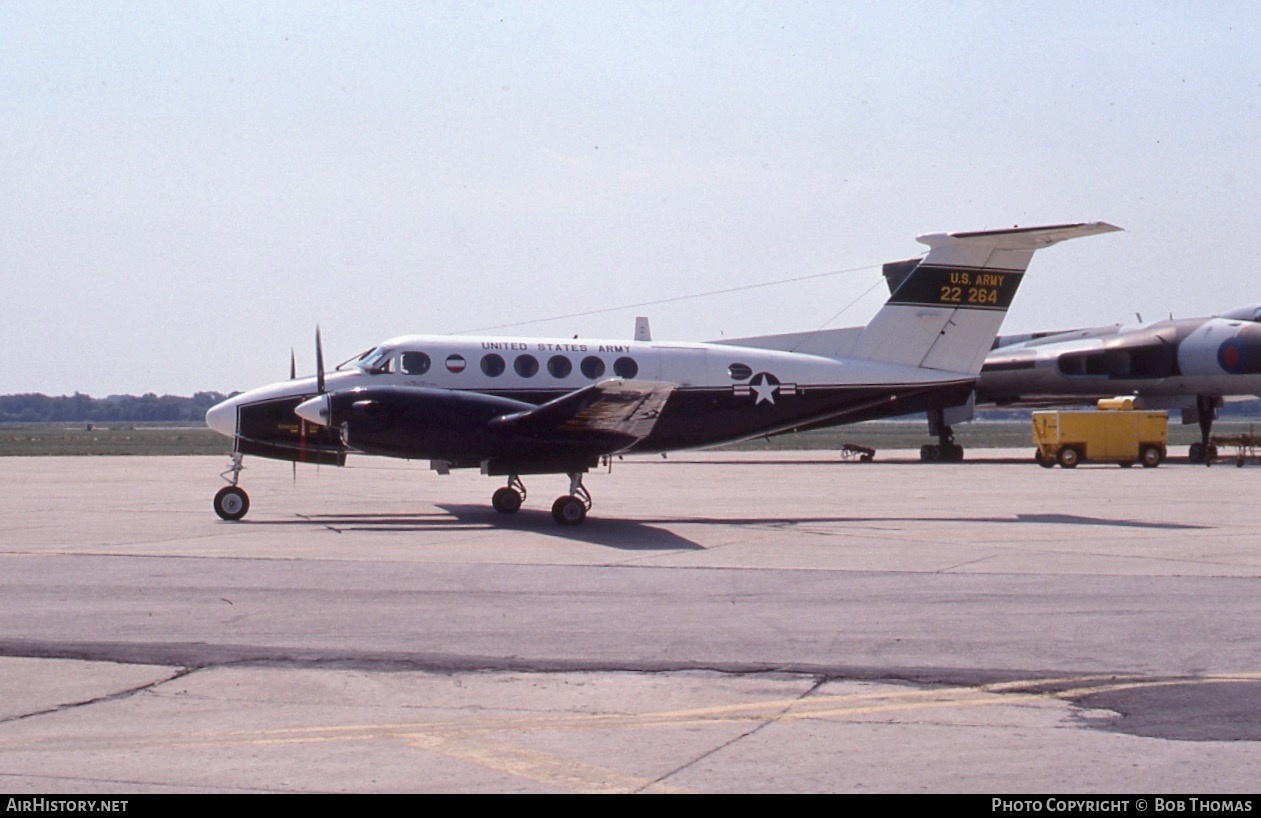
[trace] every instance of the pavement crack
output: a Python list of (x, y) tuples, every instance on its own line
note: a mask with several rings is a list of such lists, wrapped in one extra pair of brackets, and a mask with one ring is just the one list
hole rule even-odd
[(21, 714), (0, 718), (0, 724), (14, 723), (41, 716), (64, 712), (84, 707), (125, 699), (156, 688), (189, 675), (199, 669), (185, 666), (167, 677), (141, 685), (85, 700), (65, 703), (52, 707)]
[(634, 793), (642, 793), (655, 786), (662, 785), (672, 777), (725, 749), (752, 736), (783, 718), (795, 704), (811, 696), (830, 680), (827, 676), (816, 676), (814, 684), (779, 710), (776, 714), (762, 720), (753, 727), (714, 747), (637, 789)]

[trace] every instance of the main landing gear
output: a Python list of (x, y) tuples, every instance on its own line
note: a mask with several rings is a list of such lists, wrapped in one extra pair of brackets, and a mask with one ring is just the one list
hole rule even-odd
[(927, 444), (921, 447), (920, 454), (920, 462), (949, 462), (953, 463), (962, 462), (964, 458), (964, 448), (955, 442), (952, 428), (944, 423), (942, 410), (931, 410), (928, 414), (930, 434), (938, 435), (939, 444)]
[(1211, 428), (1220, 400), (1214, 396), (1196, 395), (1196, 410), (1201, 433), (1201, 441), (1190, 445), (1188, 453), (1189, 462), (1211, 465), (1218, 455), (1217, 447), (1210, 442)]
[[(582, 472), (571, 472), (569, 494), (560, 497), (552, 504), (552, 518), (560, 525), (572, 526), (581, 524), (592, 505), (591, 495), (582, 483)], [(509, 476), (508, 484), (496, 490), (492, 496), (492, 507), (500, 513), (507, 514), (517, 513), (527, 496), (526, 489), (519, 476), (514, 474)]]
[(240, 473), (243, 469), (241, 453), (233, 453), (231, 467), (220, 475), (229, 481), (230, 485), (224, 487), (217, 492), (213, 502), (214, 510), (219, 517), (227, 521), (238, 521), (244, 517), (249, 509), (250, 502), (247, 493), (238, 486)]

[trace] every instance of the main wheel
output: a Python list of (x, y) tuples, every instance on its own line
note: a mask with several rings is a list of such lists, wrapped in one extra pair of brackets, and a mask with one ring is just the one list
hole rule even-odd
[(554, 503), (552, 509), (552, 515), (557, 524), (571, 526), (581, 524), (585, 518), (587, 510), (585, 505), (578, 497), (567, 495), (558, 498)]
[(1078, 465), (1082, 458), (1080, 452), (1074, 446), (1065, 446), (1058, 452), (1057, 459), (1061, 467), (1069, 469), (1074, 468)]
[(249, 498), (245, 491), (236, 486), (225, 486), (215, 495), (213, 504), (216, 514), (221, 518), (228, 521), (237, 521), (245, 516), (249, 508)]
[(1204, 462), (1205, 450), (1203, 444), (1197, 442), (1190, 444), (1188, 451), (1188, 459), (1190, 463), (1196, 464)]
[(523, 498), (519, 492), (513, 488), (505, 486), (496, 490), (492, 496), (492, 506), (498, 512), (504, 514), (512, 514), (517, 512), (520, 508), (523, 502)]
[(1140, 460), (1145, 468), (1153, 468), (1159, 466), (1163, 459), (1163, 453), (1160, 447), (1155, 445), (1143, 445), (1140, 450)]

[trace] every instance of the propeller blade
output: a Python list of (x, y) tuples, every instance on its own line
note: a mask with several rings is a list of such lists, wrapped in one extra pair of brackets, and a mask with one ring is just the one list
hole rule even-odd
[(322, 395), (325, 391), (325, 382), (324, 365), (321, 336), (319, 327), (317, 324), (316, 337), (317, 381), (317, 392)]
[(295, 351), (291, 346), (291, 354), (290, 379), (292, 380), (296, 379), (296, 362)]

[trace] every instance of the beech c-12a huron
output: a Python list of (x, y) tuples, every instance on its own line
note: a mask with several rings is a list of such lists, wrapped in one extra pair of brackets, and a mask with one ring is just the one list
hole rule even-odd
[(971, 232), (927, 234), (917, 239), (930, 248), (867, 326), (757, 337), (710, 343), (652, 341), (643, 321), (634, 341), (441, 336), (405, 336), (386, 341), (325, 374), (317, 331), (317, 375), (253, 389), (214, 406), (205, 417), (210, 428), (234, 439), (233, 462), (213, 503), (217, 515), (229, 521), (243, 518), (250, 500), (238, 483), (244, 455), (343, 466), (348, 453), (427, 460), (438, 473), (469, 467), (507, 480), (490, 501), (497, 512), (515, 513), (527, 496), (521, 475), (566, 474), (570, 489), (551, 506), (554, 519), (565, 526), (582, 523), (592, 503), (581, 476), (609, 455), (701, 448), (785, 432), (851, 423), (965, 404), (972, 393), (981, 367), (1034, 252), (1067, 239), (1120, 229), (1098, 222)]

